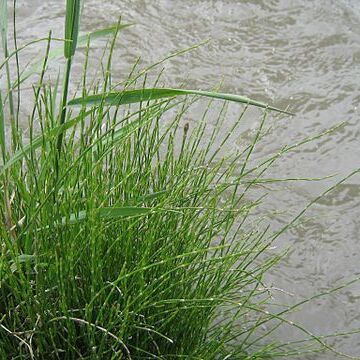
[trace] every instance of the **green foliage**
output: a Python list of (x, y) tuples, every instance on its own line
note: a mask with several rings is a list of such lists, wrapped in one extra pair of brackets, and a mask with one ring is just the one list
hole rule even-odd
[(291, 113), (278, 109), (242, 96), (237, 95), (195, 90), (173, 89), (165, 88), (154, 88), (150, 89), (126, 90), (120, 92), (116, 92), (101, 94), (91, 95), (84, 98), (79, 98), (71, 100), (67, 105), (76, 105), (99, 104), (103, 102), (108, 105), (116, 106), (141, 102), (185, 95), (195, 95), (229, 101), (248, 104), (291, 115)]
[(64, 47), (64, 56), (68, 59), (72, 57), (75, 53), (77, 42), (79, 29), (80, 13), (80, 0), (67, 0), (66, 3), (65, 31), (65, 39), (66, 41)]
[[(0, 213), (3, 219), (0, 226), (0, 358), (25, 359), (265, 359), (330, 348), (322, 338), (313, 336), (299, 325), (291, 324), (310, 337), (295, 348), (273, 342), (271, 336), (279, 325), (290, 324), (285, 315), (298, 305), (271, 312), (268, 308), (272, 296), (262, 282), (264, 275), (281, 257), (268, 251), (272, 243), (292, 222), (274, 234), (253, 212), (261, 202), (258, 184), (284, 181), (264, 178), (266, 170), (284, 154), (323, 135), (314, 136), (283, 148), (280, 152), (254, 163), (251, 155), (265, 133), (265, 121), (270, 110), (285, 112), (242, 96), (206, 91), (159, 88), (146, 86), (148, 71), (136, 72), (136, 66), (125, 82), (127, 86), (112, 86), (109, 80), (115, 41), (123, 25), (95, 31), (86, 36), (86, 43), (101, 36), (113, 35), (102, 79), (97, 79), (92, 87), (86, 86), (90, 48), (86, 49), (81, 97), (67, 101), (72, 58), (77, 46), (84, 45), (85, 37), (78, 37), (80, 2), (67, 0), (64, 50), (67, 61), (63, 76), (64, 84), (60, 93), (58, 77), (51, 86), (44, 81), (48, 61), (59, 53), (51, 52), (49, 35), (45, 58), (29, 74), (40, 73), (39, 81), (34, 85), (34, 106), (28, 118), (29, 135), (25, 137), (11, 121), (13, 145), (5, 144), (5, 122), (14, 110), (5, 111), (5, 103), (11, 99), (11, 90), (30, 77), (18, 78), (16, 82), (9, 81), (6, 95), (0, 101), (0, 139), (3, 156), (0, 172)], [(242, 149), (235, 150), (233, 145), (250, 104), (265, 110), (252, 139), (244, 137)], [(213, 98), (241, 103), (241, 114), (230, 126), (226, 102), (222, 103), (213, 126), (209, 125)], [(193, 114), (193, 105), (203, 97), (211, 98), (201, 118), (195, 124), (186, 122)], [(131, 88), (141, 81), (145, 86), (140, 89)]]

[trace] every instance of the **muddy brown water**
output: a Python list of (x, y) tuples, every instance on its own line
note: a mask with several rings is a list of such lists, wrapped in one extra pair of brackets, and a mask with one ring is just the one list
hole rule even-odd
[[(266, 206), (267, 210), (278, 211), (271, 221), (274, 227), (280, 225), (332, 184), (360, 165), (360, 2), (356, 0), (254, 0), (250, 1), (222, 0), (110, 0), (104, 1), (86, 0), (81, 27), (85, 32), (115, 24), (121, 14), (123, 21), (137, 23), (121, 35), (118, 45), (122, 47), (114, 61), (115, 73), (121, 76), (126, 74), (137, 56), (141, 55), (145, 64), (154, 62), (171, 52), (211, 39), (210, 43), (196, 51), (167, 62), (163, 83), (175, 87), (184, 80), (193, 87), (206, 89), (215, 85), (221, 80), (226, 91), (242, 94), (281, 107), (289, 106), (296, 116), (279, 122), (256, 155), (269, 154), (282, 141), (292, 142), (319, 132), (342, 121), (346, 121), (345, 125), (321, 140), (286, 156), (273, 171), (272, 175), (280, 177), (319, 177), (335, 174), (334, 178), (319, 182), (294, 182), (275, 188)], [(360, 274), (360, 176), (355, 176), (322, 199), (309, 210), (306, 220), (298, 227), (287, 232), (278, 242), (279, 249), (290, 245), (291, 249), (281, 263), (269, 276), (268, 283), (288, 292), (274, 291), (275, 301), (294, 302), (338, 285)], [(360, 328), (360, 285), (353, 285), (334, 294), (315, 300), (289, 317), (316, 334), (327, 334)], [(64, 20), (64, 2), (60, 0), (18, 0), (18, 30), (20, 43), (47, 35), (49, 29), (53, 29), (55, 35), (61, 36)], [(328, 340), (339, 349), (351, 355), (360, 356), (360, 334)], [(275, 335), (284, 340), (305, 337), (293, 329), (285, 328)], [(309, 359), (338, 359), (339, 355), (331, 354), (323, 356), (308, 356)], [(36, 46), (29, 54), (29, 59), (43, 49)], [(238, 112), (240, 108), (231, 106), (230, 112)], [(99, 49), (105, 43), (99, 42)]]

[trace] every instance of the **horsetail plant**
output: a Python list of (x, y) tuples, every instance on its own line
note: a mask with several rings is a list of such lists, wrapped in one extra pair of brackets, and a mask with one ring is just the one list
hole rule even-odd
[[(257, 211), (265, 194), (261, 186), (295, 179), (268, 179), (265, 174), (282, 156), (328, 134), (336, 128), (289, 145), (260, 160), (252, 159), (257, 147), (268, 133), (267, 120), (271, 113), (286, 115), (290, 112), (241, 96), (221, 92), (160, 87), (160, 76), (150, 85), (150, 76), (165, 59), (139, 72), (136, 64), (127, 77), (116, 82), (110, 73), (116, 38), (130, 24), (119, 24), (79, 36), (80, 0), (66, 0), (65, 40), (49, 36), (18, 47), (11, 54), (7, 51), (0, 70), (5, 73), (7, 87), (0, 90), (0, 147), (2, 163), (0, 170), (0, 283), (0, 358), (23, 359), (238, 359), (242, 360), (297, 356), (303, 352), (317, 352), (325, 349), (341, 354), (323, 338), (312, 334), (286, 317), (297, 305), (271, 309), (271, 290), (264, 284), (266, 272), (282, 258), (270, 250), (274, 241), (292, 222), (275, 233)], [(20, 124), (28, 125), (29, 135), (15, 127), (11, 104), (12, 90), (31, 80), (35, 74), (33, 106), (28, 117), (20, 118)], [(22, 69), (15, 80), (10, 78), (11, 61), (26, 48), (41, 41), (47, 44), (44, 58)], [(90, 85), (88, 69), (91, 65), (91, 43), (101, 37), (109, 38), (108, 57), (100, 63), (104, 73)], [(72, 63), (79, 47), (86, 47), (80, 96), (71, 98), (69, 87)], [(280, 325), (290, 325), (304, 333), (304, 338), (285, 344), (273, 342), (273, 333)], [(256, 106), (263, 114), (252, 137), (242, 136), (240, 127), (245, 120), (250, 106)], [(48, 63), (63, 53), (66, 61), (63, 77), (63, 88), (59, 90), (60, 76), (48, 83)], [(7, 1), (0, 0), (2, 46), (7, 49)], [(208, 99), (199, 119), (192, 110), (202, 97)], [(239, 117), (232, 119), (228, 114), (229, 103), (242, 107)], [(49, 47), (59, 41), (63, 41), (63, 47)], [(7, 141), (6, 132), (11, 131), (12, 144)]]

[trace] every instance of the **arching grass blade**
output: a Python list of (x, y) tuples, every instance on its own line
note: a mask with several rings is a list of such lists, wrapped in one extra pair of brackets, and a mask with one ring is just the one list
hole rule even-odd
[[(113, 219), (127, 217), (132, 217), (137, 216), (144, 215), (148, 213), (152, 210), (151, 208), (141, 207), (126, 206), (122, 207), (107, 207), (96, 209), (94, 211), (96, 217), (100, 219), (108, 220)], [(62, 225), (69, 224), (75, 224), (88, 218), (87, 210), (82, 210), (75, 214), (71, 214), (69, 219), (63, 218), (62, 221)]]
[(109, 93), (92, 95), (81, 98), (76, 98), (68, 102), (68, 106), (79, 105), (96, 105), (102, 103), (112, 106), (116, 106), (147, 101), (186, 95), (195, 95), (240, 103), (248, 104), (286, 114), (293, 115), (292, 113), (268, 105), (264, 103), (253, 100), (243, 96), (224, 93), (196, 90), (177, 89), (167, 88), (148, 88), (146, 89), (140, 89)]
[(109, 207), (101, 208), (98, 210), (98, 214), (101, 219), (112, 219), (124, 217), (130, 217), (143, 215), (148, 213), (152, 210), (151, 208), (126, 206), (124, 207)]

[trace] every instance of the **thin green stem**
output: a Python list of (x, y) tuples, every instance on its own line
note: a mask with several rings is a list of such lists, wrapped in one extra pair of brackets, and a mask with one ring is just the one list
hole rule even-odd
[[(69, 85), (71, 69), (72, 61), (72, 57), (68, 57), (66, 64), (64, 82), (62, 97), (61, 106), (61, 112), (59, 124), (62, 125), (64, 124), (66, 120), (67, 108), (67, 102)], [(59, 170), (59, 164), (63, 139), (63, 132), (61, 132), (58, 136), (56, 145), (57, 151), (57, 155), (55, 164), (55, 168), (57, 176), (58, 176)]]

